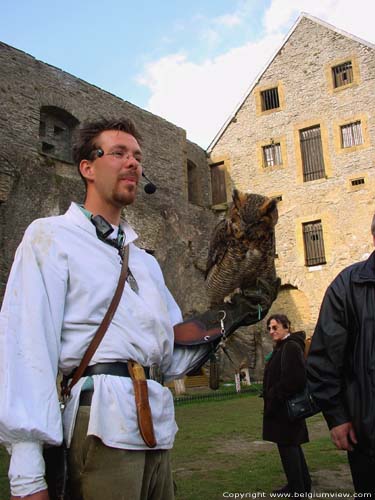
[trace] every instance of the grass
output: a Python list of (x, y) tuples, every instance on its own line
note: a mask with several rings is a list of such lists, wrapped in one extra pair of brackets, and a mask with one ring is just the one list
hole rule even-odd
[[(276, 446), (261, 441), (262, 429), (262, 408), (263, 402), (260, 398), (250, 395), (242, 398), (186, 405), (176, 408), (176, 419), (180, 430), (177, 436), (172, 456), (174, 475), (177, 486), (177, 500), (215, 500), (223, 497), (223, 492), (269, 492), (286, 483)], [(334, 449), (326, 430), (323, 437), (318, 435), (304, 446), (305, 455), (311, 472), (322, 470), (334, 471), (347, 462), (345, 454)], [(309, 428), (316, 427), (326, 429), (322, 424), (322, 416), (318, 415), (309, 420)], [(332, 491), (337, 491), (337, 485), (332, 485)]]
[[(217, 400), (204, 400), (176, 405), (176, 418), (179, 428), (174, 448), (172, 452), (172, 464), (177, 490), (176, 500), (210, 500), (223, 499), (223, 492), (269, 492), (285, 483), (285, 479), (281, 466), (276, 446), (262, 441), (262, 409), (263, 401), (253, 392), (245, 395)], [(323, 475), (329, 477), (347, 462), (345, 454), (334, 449), (320, 414), (308, 421), (311, 442), (303, 446), (310, 472), (324, 471)], [(0, 447), (0, 500), (9, 500), (9, 492), (7, 476), (8, 460), (6, 451)], [(324, 491), (339, 491), (334, 482), (331, 489), (324, 488)]]

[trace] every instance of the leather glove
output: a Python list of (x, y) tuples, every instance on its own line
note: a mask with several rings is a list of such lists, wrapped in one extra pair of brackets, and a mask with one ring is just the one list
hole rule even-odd
[(230, 303), (224, 303), (179, 324), (174, 327), (176, 345), (189, 346), (203, 345), (213, 343), (218, 344), (222, 337), (227, 337), (233, 333), (241, 326), (247, 326), (256, 323), (265, 317), (277, 295), (280, 284), (280, 279), (278, 278), (272, 283), (268, 282), (262, 279), (258, 279), (256, 286), (245, 290), (233, 296)]

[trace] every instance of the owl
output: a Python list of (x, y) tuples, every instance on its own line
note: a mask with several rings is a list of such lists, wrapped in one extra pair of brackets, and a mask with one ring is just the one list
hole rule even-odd
[(206, 273), (206, 287), (211, 307), (230, 301), (232, 296), (242, 290), (255, 286), (258, 277), (273, 283), (276, 278), (274, 259), (275, 253), (275, 244), (274, 229), (278, 219), (277, 200), (257, 194), (245, 193), (234, 190), (227, 217), (220, 221), (215, 228), (211, 237), (208, 255)]

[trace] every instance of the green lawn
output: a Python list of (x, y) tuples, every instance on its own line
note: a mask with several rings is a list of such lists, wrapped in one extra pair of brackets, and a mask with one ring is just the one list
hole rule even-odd
[[(172, 462), (177, 490), (177, 500), (210, 500), (223, 499), (223, 492), (269, 492), (286, 483), (279, 460), (276, 445), (262, 442), (261, 438), (262, 422), (262, 400), (255, 394), (248, 394), (238, 397), (214, 401), (203, 401), (176, 405), (176, 417), (179, 429), (172, 455)], [(337, 471), (343, 468), (347, 462), (345, 454), (334, 449), (320, 415), (310, 418), (308, 423), (311, 441), (304, 446), (306, 458), (314, 479), (314, 473), (319, 473), (326, 478), (337, 476)], [(9, 496), (7, 476), (8, 459), (6, 451), (0, 448), (0, 500), (8, 500)], [(348, 491), (344, 484), (337, 484), (337, 479), (330, 488), (325, 484), (324, 491), (337, 491), (341, 489)]]
[[(179, 406), (176, 409), (176, 419), (180, 428), (172, 454), (174, 474), (177, 487), (177, 500), (214, 500), (223, 498), (223, 492), (269, 492), (285, 484), (285, 478), (282, 471), (276, 445), (262, 442), (262, 411), (263, 401), (255, 395), (248, 395), (240, 398)], [(311, 472), (323, 470), (323, 476), (335, 476), (329, 471), (335, 471), (347, 463), (346, 454), (335, 450), (331, 442), (322, 415), (309, 419), (309, 424), (311, 442), (304, 446), (305, 455)], [(337, 491), (341, 489), (335, 480), (330, 489), (326, 483), (323, 491)]]

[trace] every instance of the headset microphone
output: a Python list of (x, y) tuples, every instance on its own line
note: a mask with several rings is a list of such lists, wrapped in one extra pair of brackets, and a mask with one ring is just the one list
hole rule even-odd
[(142, 173), (142, 177), (144, 177), (148, 182), (144, 187), (144, 191), (148, 194), (153, 194), (156, 190), (157, 189), (156, 185), (151, 182), (144, 173), (143, 171)]

